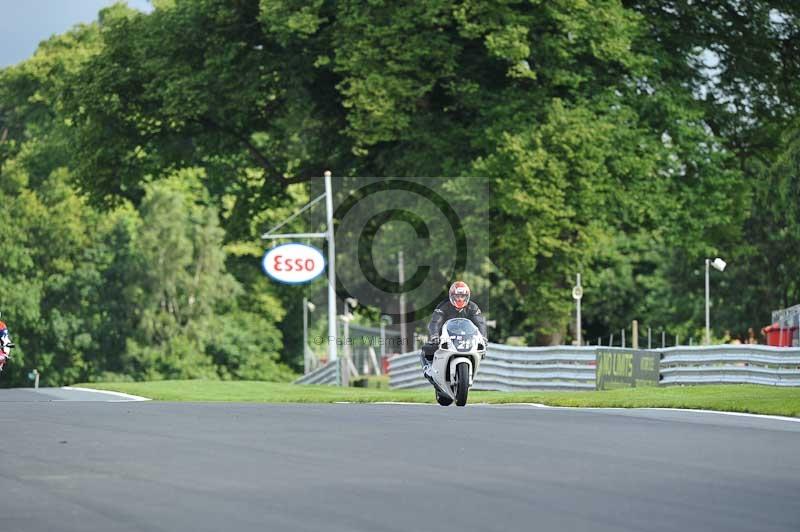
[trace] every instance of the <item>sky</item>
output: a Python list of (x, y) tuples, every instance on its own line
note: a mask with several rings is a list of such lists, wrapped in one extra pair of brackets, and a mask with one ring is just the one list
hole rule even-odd
[[(113, 4), (119, 0), (0, 0), (0, 68), (10, 66), (26, 59), (32, 55), (40, 42), (53, 35), (64, 33), (77, 23), (88, 23), (96, 20), (99, 10)], [(149, 0), (126, 0), (129, 6), (144, 11), (150, 11)]]

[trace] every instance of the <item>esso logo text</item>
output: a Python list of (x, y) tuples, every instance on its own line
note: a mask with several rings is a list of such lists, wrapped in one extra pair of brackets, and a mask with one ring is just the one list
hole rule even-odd
[(262, 268), (267, 275), (277, 281), (288, 284), (301, 284), (310, 282), (324, 272), (326, 264), (322, 252), (316, 248), (303, 244), (293, 243), (279, 245), (267, 251), (262, 260)]

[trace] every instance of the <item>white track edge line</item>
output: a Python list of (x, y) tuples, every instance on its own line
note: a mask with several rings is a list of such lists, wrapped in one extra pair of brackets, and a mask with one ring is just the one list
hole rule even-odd
[[(81, 387), (63, 386), (62, 389), (88, 392), (99, 393), (110, 395), (123, 398), (126, 400), (125, 402), (150, 401), (152, 399), (144, 397), (119, 392), (86, 388)], [(121, 400), (116, 402), (122, 402)]]
[[(780, 421), (784, 421), (800, 423), (800, 418), (794, 417), (736, 412), (714, 410), (696, 409), (667, 408), (651, 407), (635, 407), (631, 408), (617, 407), (580, 407), (558, 406), (547, 405), (538, 403), (471, 403), (470, 406), (512, 407), (517, 406), (533, 407), (537, 408), (548, 409), (578, 410), (589, 411), (626, 411), (630, 412), (643, 410), (668, 411), (713, 414), (744, 417), (748, 417)], [(378, 404), (415, 404), (413, 403), (403, 403), (383, 402)], [(416, 403), (419, 404), (431, 404), (429, 403)]]
[(784, 416), (725, 411), (716, 410), (694, 409), (670, 408), (648, 407), (635, 407), (631, 408), (617, 407), (581, 407), (555, 406), (533, 403), (475, 403), (475, 405), (508, 406), (527, 406), (550, 409), (578, 410), (591, 411), (626, 411), (631, 412), (644, 410), (663, 411), (669, 411), (713, 414), (766, 419), (779, 421), (800, 422), (800, 418)]
[(757, 414), (739, 412), (721, 411), (712, 410), (692, 409), (666, 408), (649, 408), (655, 410), (657, 410), (708, 413), (724, 415), (746, 417), (750, 417), (784, 421), (795, 422), (800, 422), (800, 418), (784, 416)]

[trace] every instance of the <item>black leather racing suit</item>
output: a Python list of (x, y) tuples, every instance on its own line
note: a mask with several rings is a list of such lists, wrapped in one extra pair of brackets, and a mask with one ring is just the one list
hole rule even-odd
[(487, 337), (486, 326), (485, 320), (478, 305), (471, 300), (464, 309), (459, 310), (454, 307), (448, 299), (439, 304), (434, 311), (428, 326), (428, 331), (429, 341), (422, 347), (421, 358), (423, 368), (430, 364), (437, 349), (439, 344), (439, 339), (444, 323), (449, 320), (455, 318), (465, 318), (471, 320), (476, 326), (483, 337)]

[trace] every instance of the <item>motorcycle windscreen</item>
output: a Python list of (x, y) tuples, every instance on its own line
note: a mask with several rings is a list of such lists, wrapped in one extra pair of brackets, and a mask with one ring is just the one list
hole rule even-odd
[(478, 329), (471, 320), (463, 318), (455, 318), (446, 322), (444, 327), (450, 340), (451, 349), (460, 352), (468, 352), (472, 350), (474, 345), (479, 341), (480, 337)]

